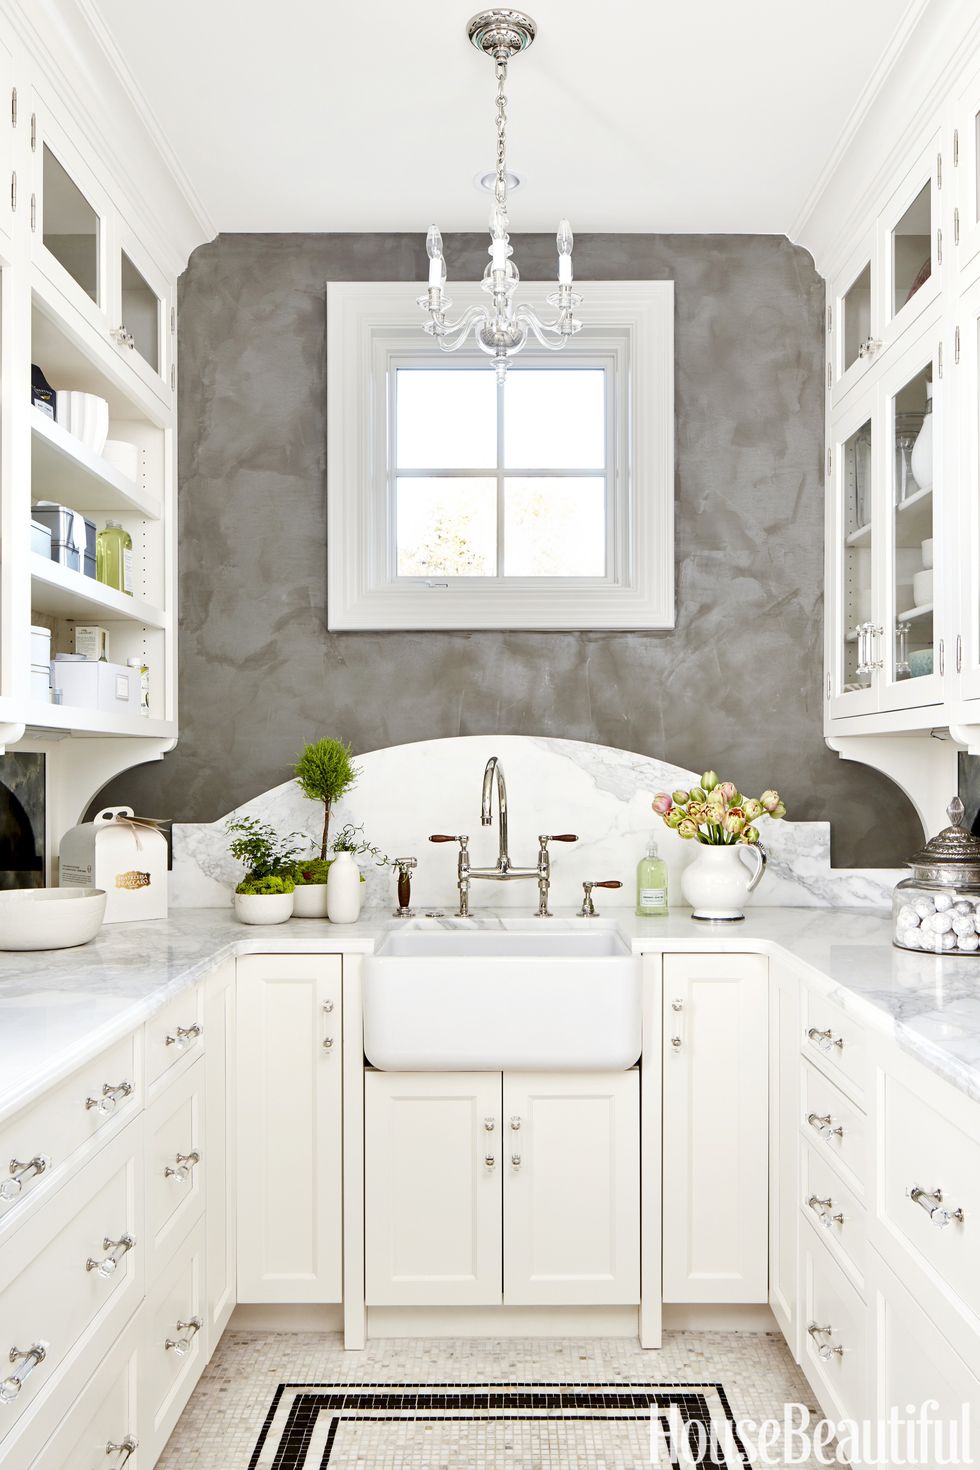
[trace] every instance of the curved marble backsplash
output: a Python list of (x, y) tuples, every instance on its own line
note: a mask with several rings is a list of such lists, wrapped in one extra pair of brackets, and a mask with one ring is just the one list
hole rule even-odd
[[(474, 736), (435, 740), (386, 748), (356, 757), (361, 774), (355, 789), (335, 808), (331, 833), (347, 822), (363, 825), (368, 839), (392, 857), (416, 856), (412, 903), (418, 909), (455, 909), (456, 845), (431, 845), (429, 833), (469, 833), (473, 866), (492, 865), (497, 856), (498, 826), (480, 827), (482, 773), (489, 756), (497, 754), (505, 768), (509, 803), (509, 847), (512, 861), (524, 866), (536, 863), (538, 833), (575, 831), (578, 843), (553, 847), (552, 908), (578, 904), (583, 880), (622, 879), (624, 889), (602, 893), (602, 909), (634, 904), (635, 869), (653, 832), (669, 868), (672, 902), (680, 902), (679, 874), (695, 849), (664, 826), (650, 808), (653, 794), (695, 784), (696, 773), (634, 753), (576, 741), (518, 736)], [(771, 861), (753, 900), (761, 905), (886, 906), (900, 870), (832, 870), (829, 823), (760, 822)], [(212, 824), (175, 824), (171, 902), (183, 906), (225, 906), (243, 870), (228, 857), (227, 817)], [(261, 794), (229, 816), (249, 815), (271, 823), (280, 832), (320, 833), (320, 809), (290, 781)], [(473, 881), (470, 908), (507, 907), (532, 913), (538, 901), (534, 882), (492, 883)], [(368, 905), (394, 904), (393, 870), (364, 864)]]

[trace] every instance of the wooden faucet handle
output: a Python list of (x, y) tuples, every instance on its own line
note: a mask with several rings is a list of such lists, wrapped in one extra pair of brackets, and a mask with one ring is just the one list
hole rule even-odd
[(594, 882), (591, 886), (608, 889), (617, 889), (622, 888), (623, 884), (620, 880), (604, 880)]
[(551, 842), (560, 842), (565, 843), (574, 842), (579, 840), (576, 834), (565, 833), (548, 836), (545, 840)]
[(428, 840), (433, 843), (451, 843), (456, 842), (460, 839), (456, 835), (436, 834), (432, 834)]

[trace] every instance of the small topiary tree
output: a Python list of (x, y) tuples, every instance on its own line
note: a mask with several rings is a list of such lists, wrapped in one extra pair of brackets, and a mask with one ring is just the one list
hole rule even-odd
[(325, 861), (328, 848), (328, 832), (332, 805), (349, 791), (357, 781), (360, 771), (354, 764), (350, 745), (335, 739), (323, 738), (307, 745), (301, 754), (294, 769), (294, 776), (304, 795), (323, 804), (324, 818), (320, 848), (320, 859)]

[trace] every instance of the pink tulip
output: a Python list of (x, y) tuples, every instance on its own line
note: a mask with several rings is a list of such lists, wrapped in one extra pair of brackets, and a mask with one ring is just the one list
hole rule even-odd
[(778, 792), (773, 789), (766, 789), (761, 795), (759, 799), (763, 807), (771, 815), (780, 802), (780, 798)]
[(737, 789), (733, 783), (729, 782), (724, 782), (714, 789), (720, 793), (720, 798), (727, 804), (732, 802), (735, 798), (737, 794)]
[(673, 802), (672, 797), (664, 793), (658, 793), (654, 798), (652, 802), (652, 808), (654, 812), (663, 817), (669, 813), (673, 806)]

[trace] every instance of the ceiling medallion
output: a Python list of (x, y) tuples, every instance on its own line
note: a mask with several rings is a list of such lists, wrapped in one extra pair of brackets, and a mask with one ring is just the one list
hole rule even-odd
[(557, 313), (551, 321), (543, 321), (529, 305), (514, 302), (519, 279), (509, 235), (508, 202), (509, 177), (506, 162), (507, 67), (510, 61), (533, 43), (538, 27), (526, 13), (510, 9), (491, 9), (476, 14), (466, 27), (470, 42), (493, 60), (497, 85), (495, 106), (496, 156), (490, 224), (489, 262), (482, 277), (481, 288), (491, 298), (487, 305), (470, 307), (456, 320), (446, 320), (453, 303), (446, 294), (447, 274), (440, 233), (435, 224), (429, 228), (426, 241), (429, 264), (428, 288), (417, 303), (430, 316), (423, 329), (448, 353), (460, 349), (472, 333), (478, 347), (490, 357), (502, 382), (510, 359), (521, 352), (531, 333), (540, 345), (550, 350), (561, 350), (582, 325), (573, 314), (582, 298), (572, 290), (572, 232), (567, 220), (561, 220), (557, 235), (558, 263), (557, 290), (546, 298)]

